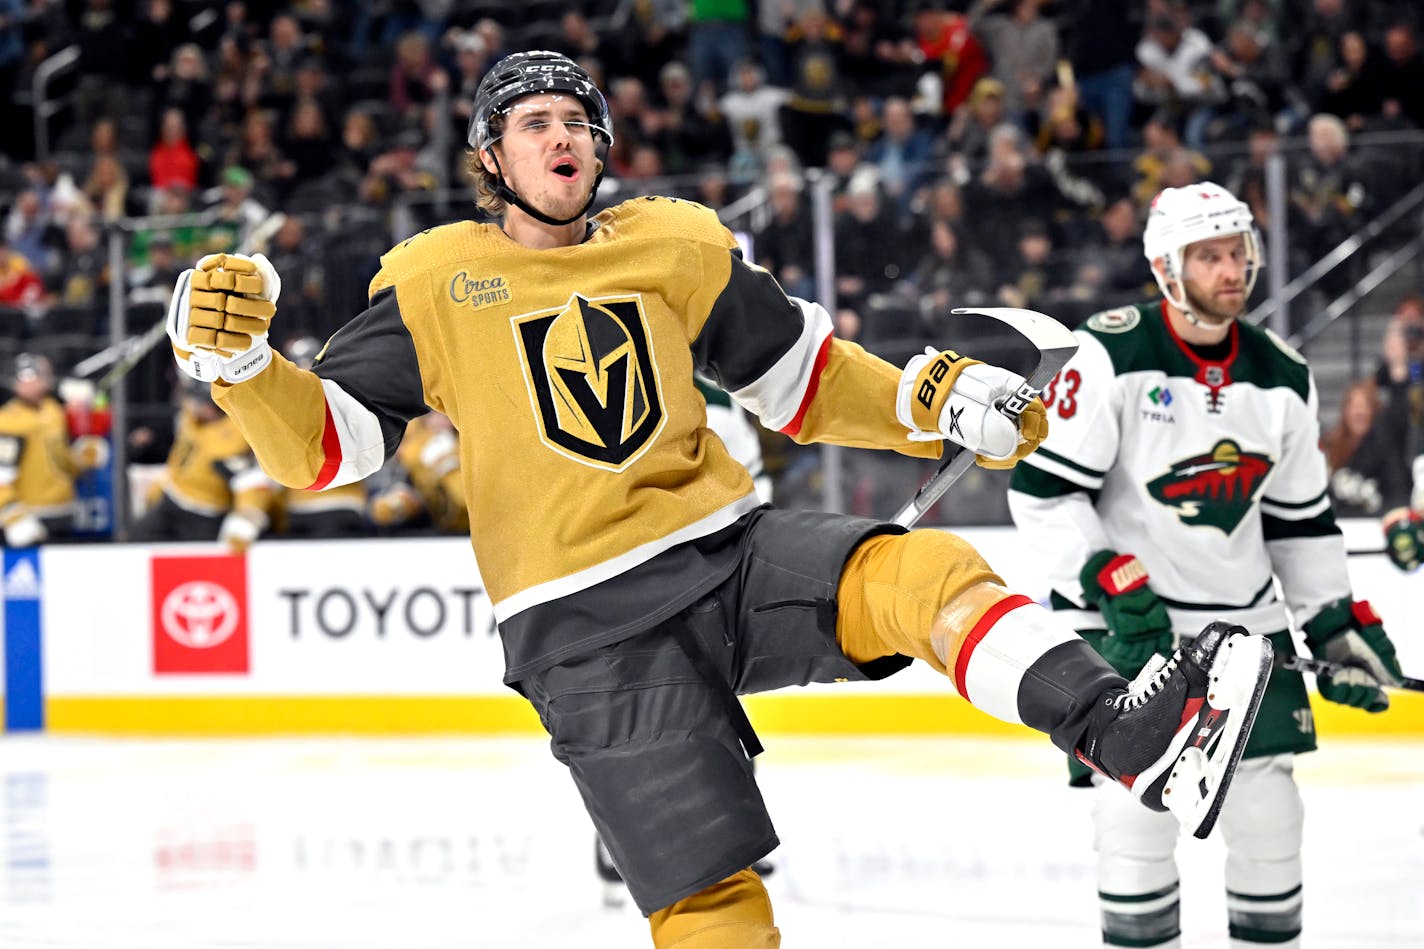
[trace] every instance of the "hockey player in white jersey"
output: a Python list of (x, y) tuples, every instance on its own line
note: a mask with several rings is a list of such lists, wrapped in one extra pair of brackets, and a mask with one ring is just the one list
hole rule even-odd
[[(1165, 189), (1152, 203), (1143, 244), (1164, 299), (1095, 314), (1078, 332), (1081, 348), (1043, 395), (1052, 422), (1049, 437), (1013, 474), (1009, 506), (1028, 547), (1047, 559), (1053, 602), (1124, 676), (1150, 667), (1210, 618), (1222, 618), (1268, 634), (1279, 653), (1294, 654), (1287, 611), (1316, 656), (1350, 666), (1349, 673), (1318, 680), (1323, 698), (1378, 713), (1389, 704), (1382, 686), (1396, 683), (1400, 667), (1379, 618), (1349, 587), (1345, 548), (1327, 496), (1327, 466), (1318, 447), (1317, 395), (1304, 359), (1273, 334), (1239, 322), (1261, 262), (1261, 246), (1249, 208), (1217, 184)], [(1309, 699), (1300, 673), (1276, 669), (1220, 821), (1228, 855), (1225, 874), (1231, 946), (1299, 946), (1302, 900), (1302, 804), (1292, 773), (1293, 755), (1316, 747)], [(1180, 946), (1178, 873), (1173, 856), (1179, 830), (1172, 821), (1098, 791), (1094, 812), (1103, 938), (1108, 945)], [(1102, 783), (1084, 768), (1075, 767), (1074, 784)]]

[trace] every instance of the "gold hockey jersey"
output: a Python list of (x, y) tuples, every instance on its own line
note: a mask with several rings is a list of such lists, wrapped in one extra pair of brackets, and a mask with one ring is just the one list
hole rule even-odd
[(226, 415), (207, 421), (185, 408), (180, 410), (173, 445), (168, 457), (160, 490), (176, 504), (189, 512), (219, 518), (233, 510), (242, 510), (266, 518), (275, 500), (275, 486), (262, 470), (237, 425)]
[(47, 397), (35, 406), (15, 397), (0, 407), (0, 523), (28, 513), (38, 517), (55, 516), (70, 513), (75, 496), (74, 483), (76, 469), (71, 456), (67, 421), (63, 406), (55, 398)]
[(318, 488), (367, 476), (395, 450), (407, 421), (431, 408), (448, 416), (457, 428), (473, 546), (502, 631), (509, 682), (544, 664), (646, 628), (702, 594), (733, 569), (735, 553), (719, 550), (716, 538), (759, 504), (749, 476), (706, 426), (705, 403), (693, 380), (697, 368), (771, 428), (803, 442), (823, 441), (935, 458), (940, 444), (910, 442), (894, 411), (899, 369), (832, 335), (831, 316), (819, 305), (787, 297), (768, 273), (744, 262), (732, 236), (707, 207), (664, 198), (637, 198), (595, 216), (583, 244), (537, 251), (517, 244), (496, 226), (464, 222), (431, 229), (390, 250), (370, 287), (370, 307), (333, 336), (309, 374), (280, 359), (250, 382), (214, 386), (215, 398), (243, 429), (269, 474), (288, 485)]

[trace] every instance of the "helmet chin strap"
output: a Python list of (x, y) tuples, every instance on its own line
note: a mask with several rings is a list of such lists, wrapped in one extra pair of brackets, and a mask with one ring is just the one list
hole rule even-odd
[(501, 198), (535, 219), (550, 226), (566, 226), (583, 218), (594, 202), (606, 168), (606, 162), (599, 158), (600, 168), (587, 200), (580, 210), (566, 219), (556, 219), (540, 211), (524, 200), (507, 185), (495, 151), (492, 144), (487, 150), (496, 167), (496, 176), (495, 193)]

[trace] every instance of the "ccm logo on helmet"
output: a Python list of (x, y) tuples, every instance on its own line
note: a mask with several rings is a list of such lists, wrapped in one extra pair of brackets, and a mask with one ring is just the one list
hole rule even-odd
[(931, 408), (939, 386), (948, 372), (952, 363), (962, 358), (957, 354), (952, 354), (953, 358), (945, 358), (950, 354), (942, 353), (930, 367), (927, 374), (921, 383), (917, 392), (917, 399), (927, 409)]

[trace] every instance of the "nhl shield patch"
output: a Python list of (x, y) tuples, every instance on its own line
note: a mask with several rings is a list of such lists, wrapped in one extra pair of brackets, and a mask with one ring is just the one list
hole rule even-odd
[(638, 296), (589, 299), (575, 293), (562, 308), (522, 315), (512, 320), (542, 442), (558, 452), (583, 464), (619, 472), (644, 452), (666, 419), (645, 315)]
[(1215, 527), (1229, 535), (1236, 529), (1257, 498), (1274, 463), (1268, 455), (1242, 451), (1234, 441), (1223, 439), (1209, 452), (1178, 461), (1164, 474), (1149, 482), (1148, 491), (1157, 501), (1176, 510), (1180, 520), (1186, 525)]

